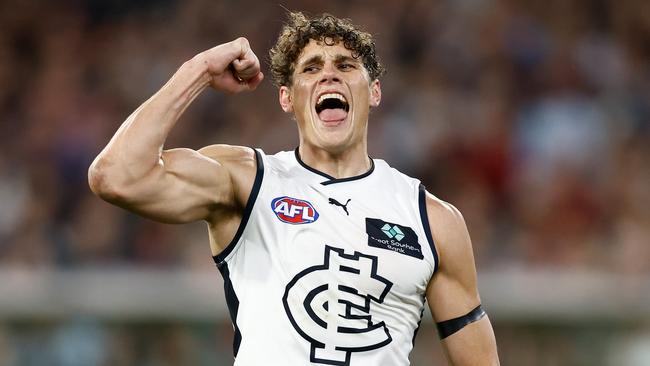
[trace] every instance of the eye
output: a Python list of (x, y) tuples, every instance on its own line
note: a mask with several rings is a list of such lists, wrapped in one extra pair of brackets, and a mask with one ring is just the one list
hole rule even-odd
[(305, 67), (304, 66), (303, 72), (306, 73), (312, 73), (318, 71), (318, 67), (315, 65), (309, 65)]
[(355, 65), (351, 63), (341, 63), (339, 66), (340, 69), (343, 70), (347, 70), (354, 69), (355, 67)]

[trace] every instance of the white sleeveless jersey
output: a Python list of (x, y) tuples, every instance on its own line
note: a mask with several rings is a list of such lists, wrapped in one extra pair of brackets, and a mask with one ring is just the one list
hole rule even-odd
[(419, 182), (390, 167), (382, 160), (373, 160), (372, 167), (367, 173), (353, 178), (335, 179), (304, 164), (296, 151), (267, 156), (256, 150), (257, 174), (241, 224), (232, 242), (214, 259), (223, 275), (226, 298), (235, 330), (234, 350), (236, 366), (283, 365), (357, 365), (361, 366), (406, 365), (424, 309), (426, 287), (437, 267), (437, 257), (426, 216), (424, 189)]

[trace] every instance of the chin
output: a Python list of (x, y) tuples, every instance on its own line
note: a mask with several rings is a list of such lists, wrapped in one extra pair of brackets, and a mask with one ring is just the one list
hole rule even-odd
[(323, 148), (329, 151), (332, 150), (343, 150), (348, 147), (353, 139), (353, 132), (348, 119), (334, 123), (330, 122), (326, 123), (319, 120), (315, 137), (319, 145)]
[(353, 136), (347, 131), (336, 131), (322, 134), (318, 139), (318, 145), (324, 150), (334, 153), (340, 153), (350, 148), (353, 144)]

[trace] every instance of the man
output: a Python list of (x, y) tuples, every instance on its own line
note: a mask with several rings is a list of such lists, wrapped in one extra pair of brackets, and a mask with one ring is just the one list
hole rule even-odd
[(437, 323), (444, 348), (452, 365), (499, 365), (491, 323), (481, 308), (471, 245), (463, 218), (454, 207), (425, 192), (418, 181), (401, 174), (382, 161), (367, 156), (367, 128), (370, 108), (380, 105), (381, 95), (379, 77), (383, 73), (371, 36), (354, 28), (349, 22), (326, 15), (312, 19), (293, 12), (270, 54), (272, 74), (278, 86), (281, 109), (296, 116), (300, 140), (297, 150), (269, 156), (255, 149), (215, 144), (196, 151), (188, 149), (163, 150), (165, 138), (194, 98), (209, 86), (228, 94), (254, 90), (263, 79), (258, 59), (244, 37), (200, 53), (182, 65), (168, 83), (137, 109), (123, 124), (89, 169), (90, 188), (104, 199), (139, 214), (162, 222), (179, 223), (206, 220), (213, 256), (224, 278), (225, 293), (235, 331), (235, 365), (407, 365), (426, 300)]

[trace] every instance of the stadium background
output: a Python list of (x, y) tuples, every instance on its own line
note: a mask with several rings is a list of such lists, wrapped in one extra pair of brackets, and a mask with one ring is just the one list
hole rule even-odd
[[(502, 364), (530, 366), (593, 365), (650, 365), (650, 2), (643, 0), (580, 0), (312, 1), (254, 2), (241, 1), (1, 0), (0, 5), (0, 365), (116, 365), (231, 365), (232, 331), (222, 297), (222, 281), (210, 257), (204, 224), (173, 226), (153, 223), (111, 206), (91, 195), (86, 182), (86, 168), (126, 116), (164, 83), (181, 63), (200, 51), (244, 34), (264, 60), (284, 18), (284, 7), (316, 13), (327, 11), (352, 20), (374, 34), (388, 73), (382, 81), (384, 102), (371, 114), (369, 152), (422, 179), (430, 191), (458, 206), (465, 215), (474, 243), (483, 301), (495, 326)], [(228, 97), (208, 90), (191, 106), (169, 139), (167, 147), (198, 147), (217, 142), (261, 147), (268, 153), (296, 147), (295, 123), (278, 108), (276, 91), (267, 80), (255, 93)], [(430, 317), (417, 336), (412, 365), (445, 365)]]

